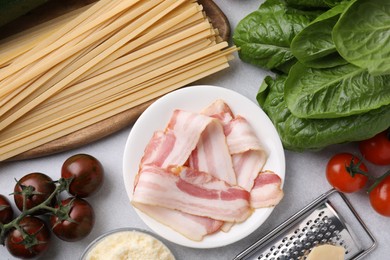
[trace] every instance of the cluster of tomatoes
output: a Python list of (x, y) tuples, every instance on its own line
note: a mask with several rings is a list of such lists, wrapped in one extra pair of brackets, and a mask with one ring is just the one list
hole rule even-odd
[[(326, 176), (329, 183), (336, 189), (345, 193), (351, 193), (361, 190), (369, 185), (368, 190), (371, 205), (375, 211), (384, 216), (390, 217), (390, 169), (377, 178), (373, 177), (369, 172), (368, 168), (361, 159), (349, 153), (340, 153), (333, 156), (328, 162), (326, 170)], [(381, 133), (368, 140), (362, 141), (359, 144), (359, 149), (363, 158), (373, 164), (383, 166), (390, 166), (390, 132), (389, 130)]]
[[(85, 154), (78, 154), (70, 157), (63, 164), (61, 170), (61, 178), (55, 182), (45, 174), (36, 172), (25, 175), (15, 184), (13, 195), (15, 206), (20, 210), (20, 214), (14, 218), (14, 213), (10, 202), (6, 196), (0, 194), (0, 242), (7, 247), (8, 251), (14, 256), (20, 258), (33, 258), (42, 255), (48, 248), (52, 232), (59, 238), (66, 241), (77, 241), (87, 236), (91, 231), (94, 225), (95, 219), (93, 208), (84, 198), (91, 196), (99, 190), (102, 185), (104, 177), (104, 173), (102, 165), (95, 157)], [(62, 191), (66, 191), (71, 196), (62, 196)]]

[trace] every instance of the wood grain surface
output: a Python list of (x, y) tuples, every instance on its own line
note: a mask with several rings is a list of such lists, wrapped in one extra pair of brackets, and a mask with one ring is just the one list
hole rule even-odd
[[(98, 140), (116, 132), (134, 123), (143, 111), (156, 100), (154, 99), (128, 110), (72, 133), (50, 142), (8, 159), (8, 161), (22, 160), (27, 159), (40, 157), (76, 148)], [(33, 11), (2, 27), (0, 31), (0, 40), (11, 35), (22, 31), (66, 13), (94, 2), (97, 0), (69, 0), (65, 1), (53, 0), (39, 7)], [(228, 40), (230, 36), (230, 25), (226, 16), (212, 0), (197, 0), (203, 7), (214, 27), (218, 28), (220, 35), (224, 40)]]

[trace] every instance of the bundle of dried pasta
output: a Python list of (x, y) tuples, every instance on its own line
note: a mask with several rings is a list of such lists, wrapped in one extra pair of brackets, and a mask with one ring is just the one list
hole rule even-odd
[(50, 24), (50, 30), (35, 30), (38, 40), (28, 42), (0, 68), (0, 161), (11, 157), (105, 119), (169, 92), (227, 67), (235, 48), (222, 41), (197, 2), (189, 0), (101, 0), (76, 16), (73, 14)]
[(58, 17), (13, 35), (1, 40), (0, 41), (0, 68), (4, 67), (10, 64), (15, 58), (28, 51), (41, 41), (46, 38), (52, 33), (66, 23), (90, 7), (91, 5), (85, 6), (64, 14)]

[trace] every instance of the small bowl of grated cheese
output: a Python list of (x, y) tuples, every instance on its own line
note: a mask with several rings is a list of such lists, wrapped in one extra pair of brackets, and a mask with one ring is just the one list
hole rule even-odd
[(150, 232), (134, 228), (120, 228), (108, 232), (100, 236), (93, 241), (91, 243), (84, 252), (81, 258), (83, 260), (104, 260), (108, 259), (113, 260), (123, 260), (127, 259), (138, 260), (152, 259), (157, 260), (175, 260), (175, 257), (165, 244), (164, 244), (152, 234)]

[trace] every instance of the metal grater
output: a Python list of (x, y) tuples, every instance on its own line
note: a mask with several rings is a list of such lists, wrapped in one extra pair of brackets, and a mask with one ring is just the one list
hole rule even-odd
[[(298, 259), (303, 260), (315, 245), (330, 244), (341, 246), (345, 248), (345, 259), (359, 259), (366, 255), (376, 247), (376, 240), (351, 205), (344, 195), (333, 189), (322, 195), (280, 225), (261, 239), (256, 242), (233, 259), (236, 260), (242, 259), (249, 260), (289, 260)], [(365, 247), (362, 243), (362, 238), (361, 233), (358, 240), (350, 226), (339, 213), (346, 213), (347, 209), (352, 217), (354, 223), (365, 235), (369, 245)], [(330, 197), (337, 194), (343, 203), (338, 205), (339, 211), (333, 206)]]

